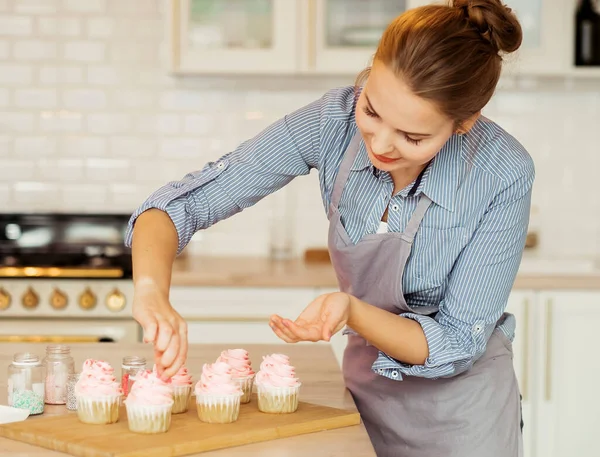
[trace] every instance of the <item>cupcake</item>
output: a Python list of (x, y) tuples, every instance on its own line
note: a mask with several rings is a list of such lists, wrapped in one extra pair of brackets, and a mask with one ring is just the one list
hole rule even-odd
[(170, 379), (173, 392), (174, 406), (173, 404), (172, 414), (177, 414), (187, 412), (192, 390), (192, 378), (185, 366), (184, 366)]
[(74, 389), (77, 402), (77, 414), (80, 421), (87, 424), (109, 424), (118, 422), (120, 401), (122, 393), (120, 384), (114, 375), (114, 370), (111, 365), (106, 362), (98, 360), (89, 359), (84, 362), (82, 371)]
[(198, 416), (201, 421), (209, 423), (230, 423), (236, 421), (239, 415), (240, 405), (240, 398), (242, 395), (242, 391), (238, 384), (232, 379), (232, 370), (230, 366), (223, 362), (216, 362), (213, 364), (205, 364), (200, 379), (196, 385), (195, 390)]
[(301, 384), (295, 374), (295, 368), (290, 365), (288, 356), (281, 354), (273, 354), (264, 357), (255, 381), (258, 395), (258, 409), (263, 412), (268, 413), (291, 413), (297, 410), (298, 404), (299, 389)]
[(243, 349), (231, 349), (222, 352), (217, 361), (226, 363), (232, 368), (232, 378), (240, 387), (243, 394), (240, 400), (241, 404), (249, 403), (251, 398), (253, 384), (255, 373), (252, 368), (248, 352)]
[(148, 371), (146, 370), (138, 374), (129, 394), (125, 402), (127, 414), (129, 430), (132, 432), (148, 434), (161, 433), (168, 431), (171, 423), (171, 419), (172, 409), (174, 404), (173, 393), (170, 383), (165, 382), (158, 377), (155, 371)]

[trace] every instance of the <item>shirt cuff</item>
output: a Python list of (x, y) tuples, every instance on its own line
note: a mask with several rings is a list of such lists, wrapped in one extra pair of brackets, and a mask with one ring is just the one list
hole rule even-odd
[[(372, 371), (378, 374), (394, 380), (403, 380), (403, 375), (435, 379), (455, 375), (467, 369), (473, 359), (474, 354), (470, 354), (470, 349), (465, 346), (455, 347), (450, 342), (446, 334), (447, 330), (431, 317), (412, 313), (405, 313), (400, 316), (415, 320), (421, 325), (428, 344), (429, 354), (423, 365), (412, 365), (401, 362), (380, 351), (378, 357), (372, 365)], [(484, 324), (479, 322), (472, 326), (471, 333), (483, 336), (485, 328)]]

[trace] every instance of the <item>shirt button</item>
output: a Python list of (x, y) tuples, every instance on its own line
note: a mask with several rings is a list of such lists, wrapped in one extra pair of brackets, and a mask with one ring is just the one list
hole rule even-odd
[(391, 372), (392, 379), (393, 378), (397, 378), (399, 373), (397, 373), (399, 372), (395, 370)]
[(217, 168), (219, 169), (223, 169), (225, 165), (223, 162), (218, 162), (217, 164)]
[(393, 204), (391, 207), (392, 211), (398, 211), (399, 209), (399, 205), (397, 204)]
[(473, 327), (473, 333), (476, 334), (480, 334), (483, 330), (483, 325), (479, 323), (476, 323)]
[(385, 373), (384, 372), (384, 370), (380, 368), (379, 370), (378, 368), (378, 373), (381, 374)]

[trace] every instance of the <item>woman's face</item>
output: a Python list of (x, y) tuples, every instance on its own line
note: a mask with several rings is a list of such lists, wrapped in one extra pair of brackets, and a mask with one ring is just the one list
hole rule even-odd
[(424, 167), (440, 150), (454, 132), (454, 122), (438, 111), (432, 103), (413, 94), (403, 81), (383, 64), (375, 62), (357, 103), (356, 120), (358, 128), (365, 142), (369, 158), (375, 167), (392, 175), (418, 174)]

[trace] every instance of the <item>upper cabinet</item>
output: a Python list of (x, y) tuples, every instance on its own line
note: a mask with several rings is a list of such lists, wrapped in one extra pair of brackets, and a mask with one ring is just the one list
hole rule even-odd
[[(382, 34), (388, 24), (400, 14), (409, 9), (427, 4), (448, 2), (425, 0), (170, 0), (169, 36), (170, 42), (171, 70), (175, 73), (191, 74), (327, 74), (356, 75), (370, 63)], [(516, 13), (522, 25), (524, 37), (520, 50), (506, 57), (505, 75), (559, 75), (600, 74), (600, 67), (579, 69), (574, 67), (575, 12), (577, 1), (555, 0), (504, 0)]]
[(171, 16), (169, 33), (171, 38), (171, 69), (177, 73), (200, 73), (204, 74), (241, 72), (246, 73), (294, 73), (298, 66), (299, 23), (297, 19), (300, 1), (291, 0), (171, 0)]
[[(569, 65), (568, 54), (572, 41), (566, 38), (572, 36), (567, 29), (567, 23), (565, 19), (570, 12), (566, 0), (505, 0), (505, 4), (515, 11), (523, 30), (523, 41), (519, 50), (506, 58), (506, 70), (509, 75), (519, 74), (534, 75), (556, 75), (564, 72)], [(571, 14), (568, 18), (574, 18)]]
[(310, 20), (315, 26), (314, 47), (314, 59), (311, 63), (314, 71), (318, 73), (357, 73), (369, 65), (384, 30), (391, 21), (410, 7), (410, 0), (315, 0)]

